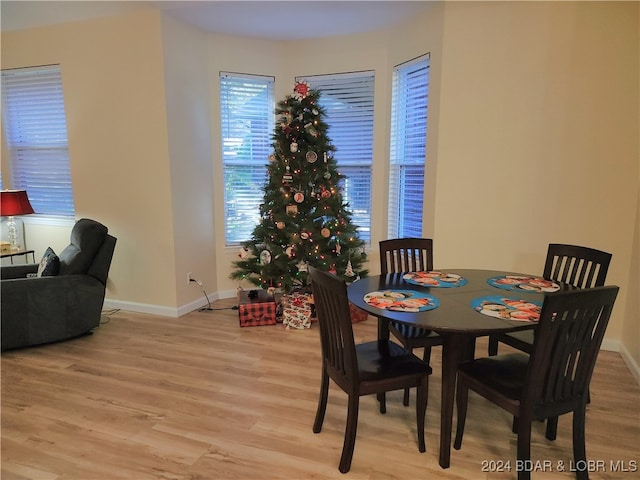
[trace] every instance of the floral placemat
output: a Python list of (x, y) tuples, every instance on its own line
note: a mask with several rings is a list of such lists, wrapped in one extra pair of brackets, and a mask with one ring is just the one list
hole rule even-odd
[(436, 271), (420, 271), (418, 272), (414, 272), (408, 273), (403, 276), (403, 280), (408, 283), (421, 286), (430, 287), (458, 287), (467, 284), (467, 280), (463, 277), (459, 275), (451, 273)]
[(367, 293), (364, 297), (366, 303), (377, 308), (395, 311), (414, 312), (424, 311), (434, 309), (438, 307), (439, 303), (438, 299), (425, 293), (409, 290), (384, 290)]
[(507, 275), (502, 275), (500, 276), (492, 277), (487, 280), (488, 284), (494, 287), (507, 290), (516, 291), (540, 292), (547, 293), (559, 291), (561, 286), (551, 280), (547, 280), (541, 277), (529, 276)]
[(508, 298), (497, 295), (495, 296), (485, 296), (472, 300), (471, 305), (476, 311), (484, 315), (507, 319), (535, 322), (539, 321), (542, 303), (526, 300)]

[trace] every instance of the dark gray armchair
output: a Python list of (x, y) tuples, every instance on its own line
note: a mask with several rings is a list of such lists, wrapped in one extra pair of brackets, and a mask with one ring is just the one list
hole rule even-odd
[(39, 264), (5, 266), (1, 268), (0, 294), (1, 298), (1, 351), (64, 340), (88, 333), (99, 325), (104, 299), (108, 274), (117, 239), (109, 234), (107, 227), (91, 219), (81, 219), (74, 226), (71, 233), (71, 243), (59, 255), (60, 266), (58, 275), (32, 278), (38, 271)]

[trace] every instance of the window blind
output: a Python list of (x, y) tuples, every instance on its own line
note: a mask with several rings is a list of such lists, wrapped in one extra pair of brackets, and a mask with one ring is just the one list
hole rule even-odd
[(263, 203), (264, 195), (263, 189), (267, 172), (266, 166), (271, 149), (272, 137), (275, 126), (275, 107), (273, 96), (274, 78), (270, 77), (220, 72), (220, 90), (222, 153), (224, 176), (225, 206), (225, 233), (227, 245), (233, 245), (250, 239), (254, 228), (260, 221), (259, 205)]
[(359, 236), (364, 242), (371, 243), (371, 178), (373, 155), (374, 78), (374, 71), (296, 77), (297, 81), (306, 80), (312, 88), (321, 91), (320, 103), (326, 112), (326, 121), (329, 126), (328, 135), (336, 149), (335, 156), (340, 172), (347, 177), (343, 184), (345, 201), (348, 203), (354, 225), (358, 227)]
[(426, 154), (426, 142), (428, 107), (429, 65), (429, 56), (425, 55), (394, 68), (392, 87), (392, 114), (391, 123), (388, 234), (388, 238), (415, 237), (422, 237), (424, 181)]
[(25, 189), (36, 214), (71, 216), (75, 215), (69, 157), (65, 111), (60, 66), (51, 66), (6, 70), (2, 72), (2, 93), (5, 134), (11, 165), (12, 189)]

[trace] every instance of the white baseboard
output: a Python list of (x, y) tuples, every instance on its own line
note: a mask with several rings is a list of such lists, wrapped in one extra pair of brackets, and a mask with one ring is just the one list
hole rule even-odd
[(631, 355), (624, 345), (620, 344), (619, 352), (621, 355), (625, 363), (631, 372), (635, 379), (638, 384), (640, 384), (640, 367)]
[[(176, 308), (172, 307), (132, 302), (112, 300), (107, 298), (105, 299), (103, 308), (107, 310), (112, 309), (119, 309), (137, 313), (149, 314), (154, 315), (164, 316), (172, 318), (177, 318), (198, 309), (208, 305), (206, 297), (202, 297), (189, 303)], [(237, 290), (229, 290), (212, 294), (208, 294), (209, 300), (212, 303), (218, 300), (237, 297)]]
[(105, 299), (103, 307), (104, 310), (116, 309), (125, 310), (131, 312), (155, 315), (176, 318), (178, 317), (178, 309), (171, 307), (140, 303)]

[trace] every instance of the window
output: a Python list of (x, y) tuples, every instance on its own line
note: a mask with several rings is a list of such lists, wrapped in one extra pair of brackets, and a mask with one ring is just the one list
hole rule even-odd
[(225, 235), (227, 245), (237, 244), (250, 239), (254, 228), (260, 221), (259, 205), (263, 202), (264, 194), (263, 189), (267, 173), (266, 166), (270, 152), (275, 123), (273, 94), (274, 78), (269, 77), (220, 72), (220, 89), (222, 144), (222, 155), (224, 174), (225, 216)]
[(295, 78), (299, 81), (306, 80), (312, 88), (321, 91), (320, 103), (326, 112), (326, 121), (329, 126), (328, 135), (336, 149), (335, 156), (341, 174), (346, 176), (343, 186), (345, 200), (352, 215), (352, 222), (357, 225), (360, 238), (370, 244), (371, 236), (371, 178), (373, 153), (374, 71), (352, 73), (323, 75)]
[(429, 56), (425, 55), (394, 68), (392, 90), (392, 106), (390, 154), (388, 238), (413, 237), (422, 237), (423, 202), (426, 150), (429, 73)]
[(11, 188), (26, 190), (34, 210), (38, 214), (74, 217), (75, 213), (71, 177), (60, 65), (49, 66), (15, 69), (2, 71), (2, 97), (5, 132), (11, 167)]

